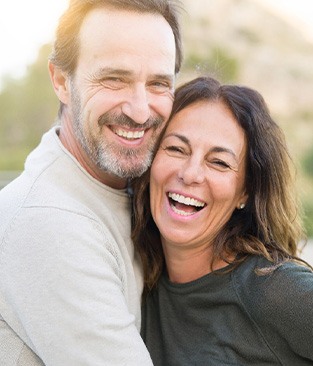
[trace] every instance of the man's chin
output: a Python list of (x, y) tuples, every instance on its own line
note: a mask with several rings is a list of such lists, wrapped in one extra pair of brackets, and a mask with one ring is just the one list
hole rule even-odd
[(121, 171), (115, 173), (117, 173), (116, 175), (120, 178), (126, 179), (130, 179), (139, 177), (144, 174), (147, 170), (149, 166), (148, 166), (144, 165), (146, 166), (133, 167), (128, 169), (126, 168)]
[(134, 162), (128, 161), (127, 164), (122, 164), (116, 160), (116, 162), (111, 164), (98, 164), (98, 168), (102, 170), (102, 171), (121, 179), (130, 179), (140, 177), (143, 173), (147, 171), (151, 163), (150, 160), (144, 163), (138, 164)]

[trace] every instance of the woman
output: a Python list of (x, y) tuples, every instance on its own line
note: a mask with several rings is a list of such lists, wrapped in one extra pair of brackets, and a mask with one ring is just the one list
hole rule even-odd
[(313, 274), (310, 268), (297, 257), (297, 244), (303, 238), (293, 187), (288, 153), (282, 132), (271, 118), (263, 99), (257, 92), (246, 87), (222, 85), (212, 78), (199, 78), (184, 85), (177, 90), (171, 118), (162, 136), (150, 172), (136, 185), (133, 238), (142, 258), (145, 273), (146, 297), (144, 301), (142, 334), (155, 365), (313, 365)]

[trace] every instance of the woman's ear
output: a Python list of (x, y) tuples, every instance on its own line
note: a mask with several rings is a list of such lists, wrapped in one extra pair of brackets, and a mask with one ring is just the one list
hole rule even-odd
[(69, 101), (69, 95), (70, 95), (68, 86), (69, 80), (68, 74), (63, 71), (59, 68), (49, 61), (48, 66), (50, 78), (55, 92), (58, 98), (62, 103), (67, 105)]
[(244, 192), (238, 201), (237, 206), (236, 204), (236, 208), (241, 210), (241, 209), (245, 208), (246, 204), (248, 200), (248, 194)]

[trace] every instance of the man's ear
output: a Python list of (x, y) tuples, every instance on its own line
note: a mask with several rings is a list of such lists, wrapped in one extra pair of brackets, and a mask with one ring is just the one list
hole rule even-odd
[(49, 61), (48, 66), (50, 78), (55, 92), (58, 98), (62, 103), (67, 105), (68, 104), (70, 95), (69, 90), (69, 79), (68, 74), (64, 72), (59, 68)]

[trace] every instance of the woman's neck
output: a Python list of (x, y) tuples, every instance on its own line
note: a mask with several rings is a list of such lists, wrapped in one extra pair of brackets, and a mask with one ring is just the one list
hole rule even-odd
[(174, 247), (167, 247), (164, 244), (164, 251), (168, 275), (171, 282), (178, 283), (185, 283), (193, 281), (211, 272), (227, 266), (229, 264), (222, 260), (215, 260), (211, 269), (211, 264), (213, 256), (212, 251), (212, 246), (208, 246), (204, 248), (198, 248)]

